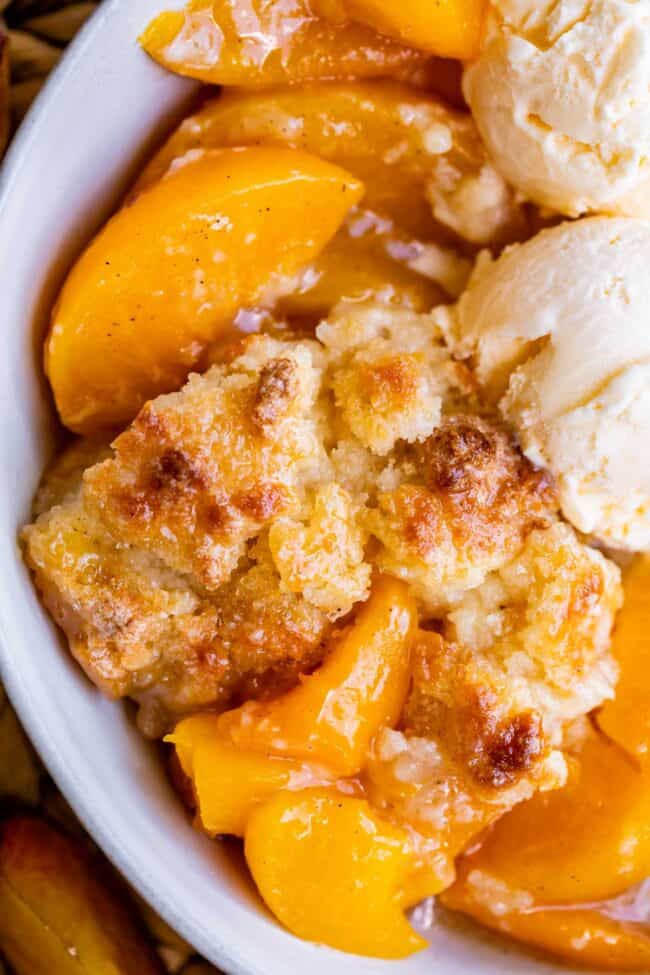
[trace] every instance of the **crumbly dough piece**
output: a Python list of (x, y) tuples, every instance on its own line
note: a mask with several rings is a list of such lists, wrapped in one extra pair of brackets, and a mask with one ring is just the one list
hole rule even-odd
[[(542, 715), (530, 732), (531, 773), (511, 783), (517, 793), (547, 781), (545, 743), (552, 743), (549, 714), (555, 706), (559, 723), (596, 705), (604, 696), (588, 646), (599, 661), (611, 620), (599, 614), (601, 557), (594, 555), (592, 577), (578, 566), (591, 563), (569, 530), (557, 525), (555, 492), (548, 476), (525, 459), (500, 423), (475, 413), (464, 368), (453, 363), (432, 317), (361, 304), (341, 307), (318, 329), (319, 340), (255, 335), (232, 347), (204, 375), (192, 377), (184, 389), (151, 402), (113, 444), (79, 441), (54, 465), (39, 495), (37, 521), (24, 532), (26, 555), (45, 602), (90, 678), (112, 697), (131, 697), (141, 705), (140, 721), (148, 734), (160, 735), (181, 715), (207, 708), (221, 709), (287, 688), (321, 662), (331, 626), (367, 598), (374, 570), (408, 580), (419, 598), (423, 619), (436, 616), (455, 655), (448, 672), (468, 687), (494, 684), (497, 703), (486, 719), (505, 720), (531, 711)], [(360, 374), (388, 356), (410, 364), (439, 401), (428, 416), (386, 396), (384, 412), (378, 411), (383, 442), (378, 452), (372, 406), (357, 396)], [(584, 577), (581, 609), (558, 628), (563, 594), (572, 579)], [(428, 737), (465, 776), (467, 758), (414, 721), (410, 736)], [(578, 695), (574, 671), (582, 665), (593, 692)], [(557, 658), (557, 700), (551, 696), (546, 668)], [(603, 632), (590, 626), (590, 598)], [(536, 660), (541, 676), (516, 667)], [(532, 606), (527, 626), (514, 609)], [(570, 707), (560, 693), (566, 685), (576, 695)], [(575, 662), (565, 660), (573, 641), (579, 643)], [(462, 700), (447, 700), (450, 711), (462, 713)], [(444, 696), (441, 675), (430, 693)], [(534, 730), (545, 744), (535, 751)], [(611, 686), (605, 664), (601, 684)], [(341, 375), (354, 377), (345, 390)], [(560, 586), (552, 606), (552, 585)]]
[(489, 420), (468, 414), (458, 414), (447, 417), (423, 443), (403, 447), (398, 464), (401, 475), (400, 485), (379, 495), (377, 507), (368, 512), (368, 527), (382, 544), (375, 561), (381, 569), (409, 581), (429, 615), (438, 615), (464, 592), (481, 584), (489, 573), (509, 561), (519, 550), (530, 531), (548, 524), (555, 518), (556, 500), (551, 480), (545, 472), (534, 467), (522, 456), (509, 434)]
[(72, 653), (94, 683), (112, 698), (130, 697), (140, 704), (139, 723), (146, 735), (159, 738), (181, 716), (204, 708), (221, 707), (285, 689), (320, 662), (329, 625), (325, 614), (299, 596), (282, 590), (279, 576), (263, 541), (257, 544), (231, 578), (216, 594), (209, 595), (195, 580), (174, 571), (149, 552), (111, 535), (92, 507), (85, 504), (82, 491), (83, 465), (104, 457), (108, 449), (104, 443), (80, 439), (61, 456), (50, 471), (39, 494), (37, 507), (46, 509), (23, 533), (26, 557), (47, 608), (68, 639)]
[(166, 567), (156, 556), (132, 545), (116, 542), (78, 495), (45, 513), (25, 533), (27, 558), (46, 606), (67, 637), (73, 654), (93, 682), (112, 698), (129, 697), (141, 704), (139, 722), (145, 733), (155, 738), (165, 733), (180, 716), (205, 708), (220, 707), (285, 688), (320, 662), (328, 624), (325, 615), (300, 597), (280, 590), (280, 580), (268, 555), (262, 554), (236, 571), (215, 597), (208, 597), (196, 583)]
[(531, 532), (519, 556), (488, 577), (482, 586), (466, 593), (445, 622), (443, 634), (424, 633), (416, 648), (413, 684), (404, 719), (408, 733), (436, 740), (455, 761), (461, 762), (479, 787), (502, 789), (529, 775), (537, 776), (561, 744), (564, 726), (612, 697), (619, 672), (609, 650), (613, 622), (623, 600), (619, 569), (601, 554), (581, 543), (569, 526), (559, 523), (547, 529)]
[(373, 453), (387, 456), (399, 441), (414, 442), (424, 440), (440, 422), (444, 401), (461, 389), (465, 373), (451, 358), (433, 316), (370, 303), (359, 306), (342, 303), (317, 330), (317, 335), (328, 352), (331, 365), (329, 380), (340, 416), (352, 436)]
[(372, 571), (370, 563), (365, 560), (365, 546), (369, 537), (361, 519), (361, 508), (346, 491), (332, 482), (316, 492), (306, 518), (302, 520), (290, 517), (279, 517), (271, 527), (269, 534), (270, 549), (284, 589), (289, 592), (303, 594), (310, 604), (317, 607), (334, 619), (349, 612), (355, 604), (366, 600), (369, 595)]
[(484, 657), (496, 663), (512, 693), (542, 715), (545, 734), (551, 742), (558, 743), (564, 725), (598, 706), (613, 695), (618, 673), (616, 665), (608, 652), (614, 619), (623, 602), (619, 568), (596, 550), (580, 542), (570, 525), (559, 523), (546, 530), (536, 530), (529, 535), (519, 555), (488, 578), (482, 587), (466, 593), (450, 615), (446, 635), (453, 641), (462, 645), (475, 661)]
[(227, 366), (215, 366), (203, 376), (193, 376), (181, 392), (162, 396), (146, 404), (132, 425), (114, 443), (114, 457), (86, 472), (84, 498), (115, 537), (124, 537), (162, 559), (169, 568), (193, 575), (200, 584), (212, 592), (227, 581), (246, 551), (246, 544), (276, 517), (293, 509), (306, 486), (322, 475), (328, 464), (320, 435), (316, 401), (320, 378), (309, 343), (289, 343), (256, 336), (244, 353)]

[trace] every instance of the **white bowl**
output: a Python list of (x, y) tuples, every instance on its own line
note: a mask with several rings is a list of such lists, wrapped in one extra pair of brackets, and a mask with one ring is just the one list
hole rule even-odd
[(488, 938), (446, 927), (433, 930), (431, 950), (402, 963), (387, 963), (347, 956), (294, 939), (267, 914), (231, 853), (195, 833), (167, 783), (155, 748), (140, 739), (125, 708), (103, 699), (74, 665), (35, 595), (16, 542), (17, 532), (28, 518), (31, 500), (44, 465), (54, 449), (56, 436), (51, 404), (40, 370), (40, 348), (48, 309), (66, 268), (115, 203), (148, 147), (185, 110), (197, 87), (159, 70), (139, 49), (135, 39), (152, 15), (173, 4), (162, 0), (106, 0), (52, 78), (20, 132), (1, 172), (0, 219), (0, 286), (3, 338), (0, 427), (0, 656), (2, 678), (18, 712), (55, 780), (94, 838), (142, 895), (206, 957), (232, 975), (285, 975), (306, 972), (315, 975), (468, 975), (556, 972), (561, 969)]

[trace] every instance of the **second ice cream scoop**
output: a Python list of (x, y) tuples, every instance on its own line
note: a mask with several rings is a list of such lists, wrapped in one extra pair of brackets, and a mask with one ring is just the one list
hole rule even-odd
[(492, 0), (487, 33), (479, 58), (465, 70), (464, 92), (498, 171), (530, 200), (573, 217), (597, 211), (614, 215), (650, 216), (650, 0), (591, 0)]

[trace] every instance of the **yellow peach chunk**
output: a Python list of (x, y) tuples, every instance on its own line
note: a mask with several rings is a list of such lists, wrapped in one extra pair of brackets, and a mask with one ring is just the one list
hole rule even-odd
[(281, 790), (301, 788), (323, 781), (323, 777), (302, 762), (250, 752), (237, 748), (220, 734), (218, 715), (206, 714), (188, 718), (181, 722), (165, 740), (174, 745), (184, 773), (191, 779), (197, 804), (199, 821), (203, 829), (211, 835), (226, 834), (243, 837), (247, 822), (253, 809)]
[(477, 56), (480, 44), (486, 7), (486, 0), (418, 0), (338, 0), (350, 16), (386, 35), (438, 56), (468, 60)]
[(353, 624), (335, 644), (320, 669), (287, 694), (268, 702), (251, 702), (220, 717), (220, 728), (238, 747), (317, 762), (344, 776), (355, 775), (362, 767), (372, 740), (381, 727), (394, 725), (400, 716), (408, 690), (410, 648), (417, 622), (417, 609), (406, 585), (389, 577), (379, 577), (368, 601), (361, 609)]
[(613, 897), (650, 875), (650, 780), (636, 769), (624, 751), (600, 734), (591, 730), (583, 744), (566, 786), (559, 790), (537, 794), (508, 813), (497, 823), (481, 848), (470, 860), (474, 868), (496, 877), (509, 890), (528, 892), (539, 905), (577, 904)]
[(364, 207), (393, 221), (396, 227), (413, 237), (445, 243), (459, 236), (474, 244), (504, 243), (529, 234), (529, 218), (524, 208), (490, 167), (481, 139), (469, 114), (453, 110), (436, 96), (398, 82), (377, 80), (313, 85), (264, 91), (233, 91), (207, 101), (199, 111), (181, 123), (145, 169), (133, 192), (155, 183), (175, 161), (198, 149), (240, 145), (286, 145), (307, 151), (346, 169), (365, 184)]
[(280, 316), (318, 320), (325, 318), (339, 301), (379, 300), (422, 313), (448, 301), (446, 294), (435, 282), (411, 269), (407, 264), (390, 257), (385, 248), (391, 244), (384, 235), (371, 232), (354, 237), (345, 226), (303, 275), (300, 288), (280, 299), (277, 308)]
[[(314, 154), (344, 168), (365, 183), (364, 206), (389, 217), (407, 232), (420, 237), (431, 237), (435, 229), (431, 207), (425, 196), (426, 182), (431, 177), (432, 157), (427, 150), (448, 149), (456, 155), (457, 151), (447, 143), (454, 139), (444, 122), (456, 116), (432, 96), (395, 82), (379, 81), (305, 86), (298, 89), (227, 93), (209, 101), (193, 116), (183, 122), (149, 163), (136, 185), (135, 192), (159, 180), (175, 160), (196, 149), (255, 144), (288, 145)], [(442, 142), (438, 148), (435, 143), (436, 132)]]
[(227, 93), (209, 101), (193, 116), (183, 122), (153, 158), (136, 184), (135, 192), (158, 181), (174, 161), (197, 149), (242, 145), (286, 145), (312, 153), (345, 169), (365, 183), (364, 206), (389, 217), (414, 236), (431, 236), (435, 226), (430, 206), (425, 197), (425, 184), (431, 173), (431, 158), (425, 150), (428, 127), (440, 122), (440, 136), (445, 139), (444, 121), (449, 113), (435, 98), (401, 84), (381, 81), (304, 86), (298, 89)]
[(337, 167), (294, 149), (260, 148), (213, 150), (176, 168), (113, 217), (81, 256), (67, 278), (55, 309), (46, 346), (46, 368), (63, 422), (74, 431), (89, 432), (130, 421), (147, 399), (180, 386), (208, 344), (217, 339), (241, 306), (254, 303), (276, 276), (290, 276), (320, 253), (364, 191), (359, 182)]
[(460, 866), (458, 881), (440, 897), (446, 907), (466, 914), (485, 926), (527, 944), (551, 953), (575, 965), (592, 967), (617, 973), (650, 970), (650, 937), (645, 924), (625, 922), (596, 909), (578, 907), (546, 910), (531, 897), (504, 888), (499, 879), (485, 873), (469, 858)]
[(39, 818), (21, 816), (4, 821), (0, 827), (0, 947), (17, 975), (116, 975), (163, 975), (163, 966), (134, 921), (134, 910), (117, 895), (110, 883), (105, 883), (94, 859), (79, 845)]
[(615, 699), (606, 703), (598, 715), (598, 723), (603, 731), (646, 766), (650, 757), (650, 556), (639, 556), (624, 575), (624, 604), (617, 620), (613, 638), (613, 653), (620, 666), (620, 676)]
[(413, 856), (407, 832), (378, 818), (365, 800), (345, 796), (324, 790), (308, 790), (297, 794), (283, 793), (256, 809), (250, 817), (245, 838), (246, 859), (261, 895), (272, 912), (292, 932), (302, 938), (361, 955), (391, 959), (404, 958), (425, 947), (426, 943), (411, 927), (403, 914), (401, 884), (412, 868)]
[(424, 54), (386, 37), (359, 23), (331, 23), (317, 15), (310, 0), (249, 0), (243, 4), (238, 0), (190, 0), (184, 10), (161, 13), (148, 27), (139, 40), (151, 57), (170, 70), (208, 83), (230, 86), (263, 86), (341, 78), (386, 76), (423, 64)]

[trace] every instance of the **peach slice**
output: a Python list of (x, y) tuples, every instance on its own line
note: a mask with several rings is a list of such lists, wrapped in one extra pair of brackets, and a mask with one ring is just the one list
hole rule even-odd
[(620, 677), (614, 700), (606, 703), (597, 718), (600, 728), (645, 766), (650, 758), (650, 556), (639, 556), (624, 575), (624, 604), (617, 620), (613, 638), (613, 652), (620, 666)]
[(440, 896), (445, 906), (465, 913), (489, 927), (574, 962), (619, 972), (647, 970), (650, 965), (650, 938), (645, 924), (634, 923), (635, 912), (628, 889), (646, 878), (650, 871), (650, 782), (631, 762), (624, 750), (592, 729), (585, 739), (567, 785), (562, 790), (533, 797), (500, 819), (479, 850), (460, 860), (457, 882)]
[(434, 95), (398, 82), (376, 80), (314, 85), (265, 91), (233, 91), (207, 102), (198, 112), (184, 121), (154, 157), (136, 184), (135, 192), (157, 181), (175, 160), (198, 148), (260, 144), (290, 145), (342, 166), (366, 184), (364, 207), (392, 220), (396, 227), (413, 237), (445, 244), (460, 237), (474, 245), (499, 245), (530, 235), (531, 215), (491, 167), (476, 127), (468, 112), (455, 111)]
[(303, 762), (248, 752), (235, 746), (220, 734), (218, 716), (207, 714), (184, 719), (166, 740), (175, 746), (183, 771), (192, 781), (197, 803), (199, 820), (203, 829), (211, 835), (228, 834), (243, 837), (248, 820), (254, 808), (284, 789), (304, 788), (319, 782), (318, 774)]
[(398, 3), (393, 0), (338, 0), (340, 7), (352, 17), (384, 34), (438, 56), (466, 60), (476, 57), (479, 50), (486, 8), (486, 0), (438, 0), (434, 3), (429, 0), (402, 0)]
[(209, 151), (175, 169), (113, 217), (85, 251), (69, 274), (54, 311), (46, 348), (46, 368), (63, 422), (74, 431), (89, 432), (130, 421), (147, 399), (180, 386), (205, 349), (227, 327), (239, 307), (254, 303), (276, 276), (291, 275), (313, 259), (337, 231), (350, 208), (361, 198), (363, 186), (343, 170), (305, 153), (285, 148), (269, 147)]
[[(478, 140), (471, 122), (446, 107), (433, 96), (396, 82), (372, 81), (307, 86), (282, 90), (231, 92), (211, 100), (193, 116), (183, 122), (148, 165), (136, 185), (135, 192), (157, 181), (175, 160), (197, 148), (261, 144), (288, 145), (307, 151), (348, 170), (365, 183), (364, 206), (392, 219), (403, 230), (416, 237), (431, 238), (437, 229), (425, 191), (436, 161), (447, 159), (452, 172), (472, 169)], [(486, 162), (483, 154), (476, 170)]]
[(269, 702), (252, 702), (220, 718), (220, 730), (241, 748), (316, 762), (343, 776), (352, 776), (362, 768), (372, 740), (381, 727), (394, 725), (399, 718), (407, 695), (410, 676), (409, 655), (417, 621), (417, 609), (406, 585), (389, 577), (379, 577), (368, 601), (364, 604), (352, 625), (333, 647), (321, 668), (286, 694)]
[(404, 958), (425, 947), (426, 943), (411, 927), (403, 914), (401, 884), (412, 868), (413, 854), (407, 832), (378, 818), (365, 800), (340, 795), (324, 790), (308, 790), (297, 794), (282, 793), (252, 812), (246, 832), (245, 851), (247, 862), (261, 895), (272, 912), (292, 932), (300, 937), (361, 955), (391, 959)]
[(334, 305), (341, 300), (356, 301), (367, 299), (377, 299), (422, 313), (448, 301), (445, 292), (431, 279), (410, 269), (408, 264), (389, 257), (391, 237), (371, 231), (355, 237), (347, 227), (342, 229), (305, 273), (301, 287), (280, 299), (277, 306), (278, 314), (290, 318), (318, 320), (327, 316)]
[(540, 793), (516, 807), (499, 820), (481, 848), (469, 861), (472, 868), (497, 878), (506, 890), (528, 892), (540, 906), (585, 903), (614, 897), (650, 875), (650, 780), (636, 769), (624, 751), (597, 732), (589, 731), (565, 787), (555, 791)]
[(617, 973), (641, 971), (646, 972), (650, 967), (650, 937), (645, 924), (622, 922), (602, 911), (580, 906), (546, 910), (531, 897), (511, 892), (504, 888), (499, 880), (473, 866), (473, 858), (469, 858), (460, 866), (458, 881), (440, 897), (446, 907), (466, 914), (487, 927), (527, 944), (547, 951), (575, 965), (597, 968)]
[(5, 821), (0, 828), (0, 945), (17, 975), (80, 975), (87, 972), (99, 975), (163, 975), (163, 969), (156, 955), (133, 922), (132, 912), (101, 879), (93, 860), (83, 849), (39, 819), (22, 817)]
[(229, 86), (263, 86), (341, 78), (386, 76), (424, 63), (425, 55), (357, 23), (331, 23), (317, 16), (310, 0), (247, 0), (190, 0), (184, 10), (161, 13), (148, 27), (139, 40), (151, 57), (170, 70), (208, 83)]

